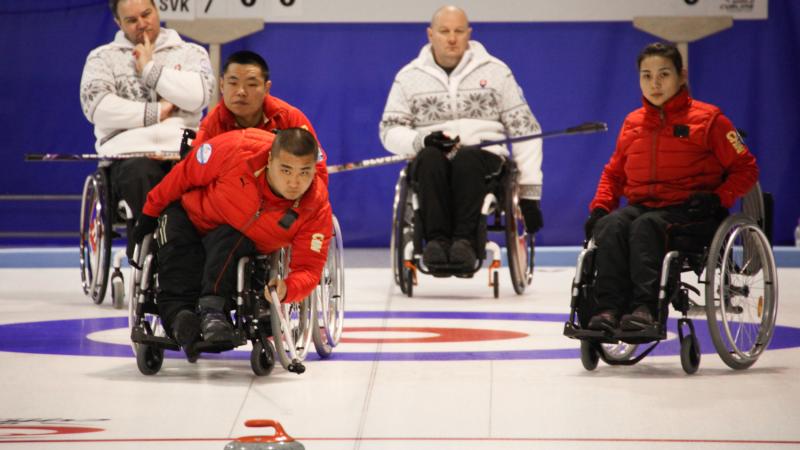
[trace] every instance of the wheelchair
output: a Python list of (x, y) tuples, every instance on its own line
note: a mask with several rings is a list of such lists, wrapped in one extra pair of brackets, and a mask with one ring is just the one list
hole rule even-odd
[[(730, 215), (722, 221), (709, 244), (698, 248), (670, 249), (663, 259), (658, 296), (658, 311), (653, 326), (639, 331), (616, 330), (615, 334), (586, 328), (593, 311), (596, 270), (594, 263), (595, 248), (591, 240), (579, 255), (571, 290), (570, 316), (564, 327), (564, 335), (581, 341), (580, 351), (583, 368), (590, 371), (596, 368), (600, 359), (610, 365), (634, 365), (650, 353), (660, 341), (667, 338), (667, 318), (669, 304), (682, 314), (677, 323), (681, 365), (686, 374), (694, 374), (700, 366), (701, 352), (691, 315), (705, 314), (710, 336), (716, 351), (725, 364), (734, 370), (744, 370), (753, 365), (769, 344), (773, 335), (777, 316), (778, 298), (777, 270), (771, 245), (771, 195), (763, 193), (757, 183), (741, 201), (741, 212)], [(696, 286), (682, 280), (682, 274), (692, 272), (697, 276)], [(696, 302), (690, 294), (701, 296), (701, 288), (704, 292), (704, 303)], [(638, 345), (651, 344), (639, 353)]]
[[(112, 245), (114, 239), (122, 238), (126, 230), (127, 222), (133, 220), (133, 212), (124, 200), (114, 198), (111, 187), (110, 168), (113, 160), (101, 160), (95, 172), (87, 176), (82, 190), (79, 238), (80, 266), (83, 292), (96, 304), (101, 304), (104, 300), (109, 282), (109, 269), (114, 267), (110, 279), (112, 304), (115, 309), (123, 309), (125, 300), (125, 288), (121, 264), (126, 255), (124, 250), (119, 250), (112, 255)], [(191, 141), (196, 135), (193, 129), (184, 129), (179, 151), (181, 158), (191, 150)]]
[[(220, 353), (251, 342), (250, 365), (257, 376), (268, 376), (274, 368), (276, 358), (287, 371), (300, 374), (305, 371), (304, 362), (313, 339), (317, 353), (323, 358), (329, 357), (341, 338), (344, 316), (344, 278), (342, 238), (338, 220), (333, 217), (334, 231), (320, 282), (310, 296), (297, 303), (280, 303), (273, 290), (269, 299), (264, 296), (264, 287), (269, 278), (286, 278), (292, 249), (283, 249), (269, 255), (244, 256), (237, 262), (237, 292), (232, 310), (234, 333), (234, 342), (221, 344), (199, 341), (194, 349), (199, 353)], [(130, 279), (129, 326), (133, 351), (136, 356), (137, 366), (143, 375), (153, 375), (158, 373), (163, 364), (165, 350), (180, 351), (180, 345), (167, 335), (158, 313), (156, 294), (158, 280), (157, 273), (157, 258), (153, 236), (148, 236), (136, 247), (134, 259), (138, 262)]]
[(493, 290), (494, 299), (499, 297), (499, 269), (501, 265), (501, 252), (499, 243), (488, 240), (488, 232), (503, 234), (513, 289), (520, 296), (532, 281), (534, 265), (534, 235), (527, 233), (519, 205), (519, 172), (514, 161), (506, 158), (498, 175), (491, 180), (489, 192), (483, 200), (478, 233), (478, 260), (473, 268), (468, 271), (447, 265), (432, 267), (426, 266), (422, 260), (423, 239), (418, 195), (409, 176), (409, 164), (400, 172), (395, 188), (393, 207), (392, 231), (390, 243), (394, 281), (408, 297), (413, 297), (414, 288), (417, 284), (417, 272), (440, 277), (472, 277), (482, 266), (487, 257), (487, 252), (491, 253), (491, 260), (488, 264), (489, 276), (489, 285)]

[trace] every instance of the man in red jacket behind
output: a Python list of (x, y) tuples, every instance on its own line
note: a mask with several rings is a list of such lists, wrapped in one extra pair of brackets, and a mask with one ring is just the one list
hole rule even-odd
[(313, 134), (299, 127), (283, 130), (276, 134), (251, 128), (222, 134), (197, 147), (167, 175), (149, 194), (134, 235), (137, 242), (156, 230), (159, 285), (157, 300), (160, 315), (170, 333), (185, 351), (190, 362), (195, 360), (194, 343), (200, 340), (223, 343), (232, 341), (234, 336), (227, 305), (235, 297), (237, 261), (240, 257), (257, 253), (270, 253), (291, 245), (290, 273), (285, 281), (274, 279), (268, 283), (276, 288), (280, 301), (297, 302), (308, 296), (318, 283), (326, 258), (332, 227), (332, 217), (323, 160), (318, 161), (319, 148)]
[(197, 135), (192, 144), (194, 148), (208, 140), (224, 132), (251, 127), (269, 131), (291, 128), (303, 128), (309, 131), (316, 137), (315, 131), (307, 117), (297, 107), (269, 94), (272, 85), (269, 68), (265, 60), (255, 52), (247, 51), (239, 51), (230, 55), (224, 64), (219, 86), (222, 100), (201, 122)]

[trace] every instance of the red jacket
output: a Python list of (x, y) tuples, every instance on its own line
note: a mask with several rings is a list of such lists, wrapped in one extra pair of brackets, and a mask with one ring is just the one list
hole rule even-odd
[[(255, 128), (270, 131), (277, 129), (304, 128), (311, 132), (316, 137), (316, 133), (308, 119), (299, 109), (276, 97), (267, 95), (264, 99), (263, 109), (266, 120)], [(235, 116), (225, 105), (221, 100), (208, 114), (201, 122), (197, 135), (192, 144), (193, 148), (216, 136), (225, 132), (241, 129), (235, 120)]]
[(625, 196), (630, 204), (639, 204), (657, 208), (683, 203), (693, 192), (712, 191), (719, 196), (724, 207), (730, 208), (737, 199), (747, 193), (758, 179), (758, 169), (755, 159), (741, 139), (730, 120), (715, 106), (692, 99), (686, 89), (682, 90), (658, 109), (643, 98), (644, 107), (634, 111), (627, 116), (618, 137), (615, 150), (602, 172), (595, 196), (590, 205), (590, 211), (598, 207), (611, 211), (618, 207), (621, 196)]
[[(315, 179), (302, 197), (295, 201), (286, 200), (273, 193), (266, 180), (266, 167), (274, 134), (257, 129), (247, 129), (221, 134), (193, 151), (170, 171), (159, 184), (149, 192), (143, 213), (156, 217), (171, 203), (179, 199), (188, 216), (201, 235), (223, 224), (228, 224), (240, 231), (254, 242), (259, 252), (267, 254), (291, 245), (290, 272), (286, 280), (287, 289), (286, 302), (299, 301), (306, 297), (319, 282), (321, 273), (327, 257), (327, 251), (332, 228), (332, 217), (323, 160), (317, 163)], [(300, 215), (287, 231), (277, 223), (290, 208)]]

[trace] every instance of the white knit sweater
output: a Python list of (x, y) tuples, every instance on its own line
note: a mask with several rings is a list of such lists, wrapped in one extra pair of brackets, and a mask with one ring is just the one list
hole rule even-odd
[[(488, 53), (480, 43), (470, 40), (468, 49), (459, 63), (449, 75), (435, 62), (430, 44), (423, 47), (418, 57), (398, 72), (389, 94), (380, 125), (380, 135), (383, 145), (392, 153), (413, 155), (423, 147), (423, 139), (431, 132), (440, 130), (452, 137), (459, 136), (463, 145), (477, 144), (485, 140), (495, 140), (537, 133), (541, 130), (508, 66)], [(542, 171), (542, 140), (531, 140), (513, 144), (512, 153), (520, 171), (521, 198), (541, 199)], [(485, 148), (493, 153), (507, 157), (510, 153), (503, 144)]]
[[(96, 151), (102, 155), (112, 155), (132, 152), (155, 151), (178, 151), (183, 128), (197, 128), (204, 108), (208, 105), (215, 81), (208, 54), (200, 45), (184, 42), (175, 30), (161, 28), (156, 42), (152, 61), (146, 65), (140, 77), (136, 72), (133, 53), (134, 45), (119, 30), (112, 42), (97, 48), (88, 55), (84, 68), (80, 88), (80, 98), (83, 111), (88, 120), (95, 125)], [(177, 107), (165, 121), (159, 122), (159, 99), (165, 99)]]

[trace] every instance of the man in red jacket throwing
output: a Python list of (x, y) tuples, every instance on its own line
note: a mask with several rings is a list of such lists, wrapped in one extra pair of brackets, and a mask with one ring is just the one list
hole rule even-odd
[(300, 127), (283, 130), (276, 134), (251, 128), (222, 134), (197, 147), (167, 175), (149, 194), (133, 236), (137, 242), (156, 230), (159, 288), (157, 295), (159, 314), (172, 336), (182, 346), (190, 362), (196, 358), (193, 344), (201, 338), (208, 342), (231, 342), (234, 336), (227, 305), (235, 297), (237, 261), (241, 256), (270, 253), (291, 245), (290, 273), (285, 281), (274, 279), (268, 283), (276, 288), (282, 302), (297, 302), (308, 296), (318, 283), (326, 258), (332, 227), (332, 217), (323, 160), (318, 161), (319, 147), (313, 135)]

